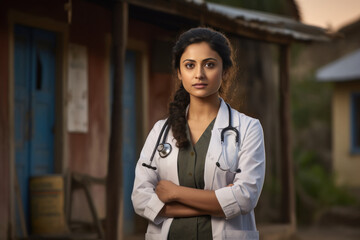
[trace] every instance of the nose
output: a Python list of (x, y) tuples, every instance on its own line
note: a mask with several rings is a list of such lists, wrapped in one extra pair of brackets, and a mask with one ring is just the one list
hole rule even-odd
[(204, 79), (204, 71), (203, 67), (199, 66), (196, 70), (195, 75), (195, 79), (199, 79), (200, 80)]

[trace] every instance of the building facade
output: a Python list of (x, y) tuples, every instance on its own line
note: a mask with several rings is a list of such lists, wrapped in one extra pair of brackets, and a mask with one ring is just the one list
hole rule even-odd
[[(66, 177), (68, 173), (90, 176), (96, 183), (107, 177), (108, 171), (112, 108), (114, 100), (113, 91), (118, 69), (113, 54), (114, 28), (119, 27), (114, 14), (113, 3), (118, 1), (68, 0), (42, 1), (4, 0), (0, 12), (0, 192), (0, 239), (10, 239), (31, 234), (30, 181), (33, 177), (55, 175), (62, 177), (66, 188)], [(288, 47), (294, 41), (307, 42), (329, 40), (324, 30), (304, 25), (294, 20), (238, 9), (231, 9), (213, 4), (175, 0), (167, 1), (130, 0), (125, 3), (128, 7), (126, 14), (126, 31), (122, 34), (126, 41), (122, 80), (122, 91), (115, 94), (121, 97), (122, 106), (114, 111), (121, 111), (122, 133), (121, 155), (123, 184), (119, 188), (123, 189), (121, 207), (123, 236), (145, 231), (146, 221), (136, 216), (133, 212), (130, 199), (135, 165), (141, 147), (148, 132), (156, 120), (166, 117), (167, 106), (175, 85), (171, 70), (171, 47), (179, 33), (191, 27), (210, 26), (226, 33), (241, 51), (236, 57), (247, 56), (248, 60), (242, 58), (242, 69), (258, 75), (243, 78), (231, 86), (235, 90), (229, 101), (237, 108), (242, 106), (243, 111), (264, 121), (265, 136), (269, 139), (281, 139), (283, 155), (276, 154), (279, 142), (269, 140), (267, 145), (272, 159), (280, 159), (283, 188), (283, 201), (287, 203), (281, 221), (291, 224), (288, 232), (293, 232), (295, 224), (293, 188), (291, 170), (291, 160), (288, 141), (289, 136), (288, 70)], [(65, 209), (71, 204), (71, 208), (66, 213), (67, 224), (94, 220), (92, 205), (96, 210), (98, 220), (106, 218), (106, 190), (104, 184), (90, 186), (91, 205), (85, 191), (74, 191), (71, 198), (66, 194)], [(270, 95), (260, 99), (279, 85), (270, 82), (280, 77), (280, 103), (267, 100), (276, 98)], [(281, 60), (279, 64), (270, 55), (274, 50)], [(280, 111), (279, 117), (274, 120), (272, 111), (262, 109)], [(278, 126), (284, 123), (281, 134), (275, 133), (280, 127), (274, 127), (274, 121)], [(264, 108), (264, 100), (266, 104), (272, 108)]]

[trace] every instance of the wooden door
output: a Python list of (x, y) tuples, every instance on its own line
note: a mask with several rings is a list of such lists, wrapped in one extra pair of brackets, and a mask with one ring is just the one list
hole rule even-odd
[[(52, 32), (20, 25), (15, 25), (14, 30), (14, 101), (15, 151), (15, 165), (17, 178), (19, 184), (25, 219), (29, 227), (29, 180), (30, 176), (49, 174), (54, 172), (54, 151), (55, 89), (55, 65), (56, 67), (55, 55), (56, 35)], [(17, 231), (19, 234), (19, 211), (17, 207)]]

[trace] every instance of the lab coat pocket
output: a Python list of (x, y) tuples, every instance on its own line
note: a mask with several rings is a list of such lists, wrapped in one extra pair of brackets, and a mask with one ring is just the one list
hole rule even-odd
[(154, 224), (153, 222), (149, 222), (146, 234), (145, 235), (145, 239), (148, 240), (156, 240), (161, 239), (161, 230), (163, 226), (163, 223), (161, 223), (158, 225)]
[(230, 240), (259, 240), (259, 232), (257, 231), (252, 231), (234, 230), (225, 230), (223, 233), (223, 239)]
[(146, 233), (145, 236), (145, 240), (157, 240), (161, 239), (161, 234), (159, 233)]
[(216, 170), (215, 175), (216, 173), (216, 179), (217, 185), (218, 185), (216, 189), (219, 188), (226, 186), (233, 183), (234, 181), (235, 175), (236, 174), (228, 171), (224, 171), (217, 167)]

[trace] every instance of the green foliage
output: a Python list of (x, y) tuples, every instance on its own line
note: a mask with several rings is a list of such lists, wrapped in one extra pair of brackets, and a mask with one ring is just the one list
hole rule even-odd
[(322, 208), (337, 205), (350, 205), (356, 203), (355, 198), (350, 195), (346, 190), (336, 186), (334, 180), (334, 176), (328, 173), (319, 161), (318, 162), (319, 156), (314, 152), (299, 150), (294, 152), (296, 157), (295, 161), (298, 169), (296, 176), (296, 180), (303, 188), (308, 195), (313, 198), (317, 205)]
[[(319, 161), (319, 157), (315, 151), (305, 151), (302, 149), (297, 149), (295, 152), (295, 162), (297, 170), (295, 175), (295, 179), (297, 188), (296, 196), (297, 202), (297, 217), (300, 224), (310, 224), (315, 221), (318, 216), (325, 210), (330, 208), (333, 206), (353, 206), (358, 204), (357, 200), (344, 188), (336, 186), (333, 175), (329, 173)], [(300, 187), (303, 191), (298, 191)], [(310, 204), (308, 203), (310, 198)]]
[[(324, 151), (330, 152), (331, 145), (329, 139), (327, 144), (320, 140), (326, 139), (323, 135), (327, 136), (331, 131), (331, 105), (332, 85), (329, 83), (320, 83), (315, 80), (314, 73), (310, 73), (302, 79), (292, 79), (291, 84), (291, 104), (293, 124), (294, 148), (293, 152), (295, 167), (295, 177), (297, 193), (297, 215), (300, 223), (310, 223), (316, 219), (317, 215), (324, 210), (334, 206), (344, 206), (356, 204), (356, 200), (343, 188), (336, 186), (335, 181), (335, 176), (328, 171), (331, 159), (324, 159)], [(319, 126), (322, 126), (319, 131)]]
[(301, 80), (295, 78), (291, 83), (292, 109), (292, 113), (293, 125), (295, 132), (300, 131), (305, 128), (309, 127), (313, 121), (319, 121), (330, 126), (331, 114), (331, 101), (332, 85), (328, 83), (321, 83), (316, 81), (314, 76), (311, 72), (306, 78)]

